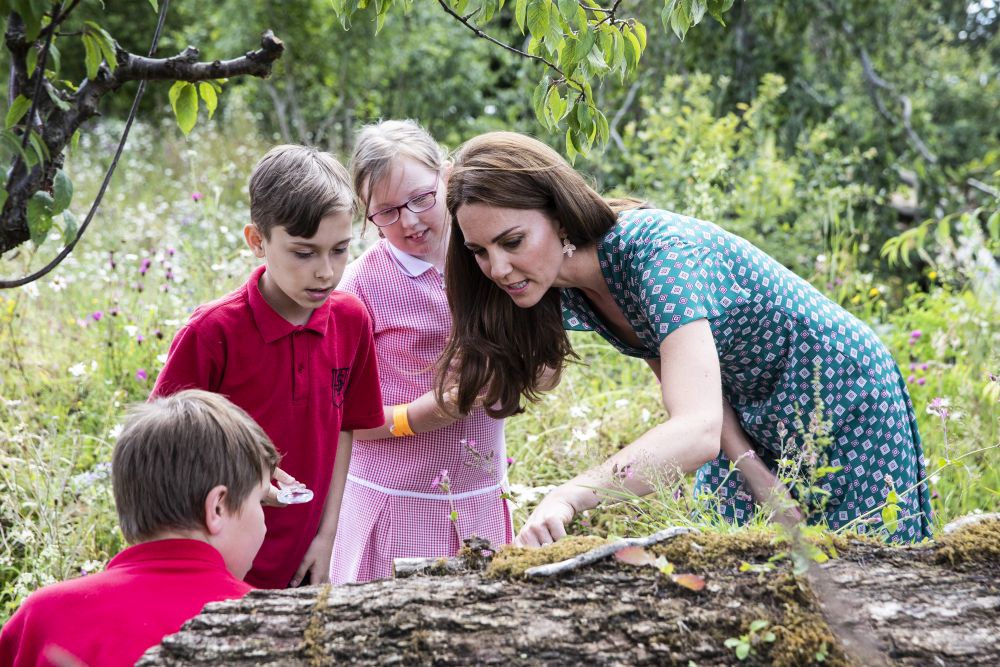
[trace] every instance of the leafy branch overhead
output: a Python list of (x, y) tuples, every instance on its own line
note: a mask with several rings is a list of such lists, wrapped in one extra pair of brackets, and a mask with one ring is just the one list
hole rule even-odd
[[(83, 224), (79, 224), (68, 209), (73, 187), (62, 168), (65, 151), (74, 144), (81, 124), (98, 114), (100, 100), (130, 81), (174, 80), (168, 96), (180, 128), (187, 134), (195, 126), (201, 102), (212, 117), (223, 83), (230, 77), (245, 75), (267, 77), (285, 47), (270, 31), (263, 35), (260, 49), (231, 60), (200, 62), (198, 49), (189, 46), (177, 55), (160, 59), (126, 52), (106, 29), (93, 20), (74, 20), (73, 14), (82, 0), (0, 0), (0, 16), (6, 16), (5, 45), (11, 56), (10, 102), (0, 134), (0, 158), (10, 166), (5, 186), (0, 192), (0, 254), (31, 239), (37, 246), (48, 238), (54, 225), (61, 227), (64, 247), (55, 261), (30, 277), (0, 283), (0, 288), (25, 284), (51, 270), (72, 249), (95, 212), (100, 194)], [(647, 44), (647, 27), (635, 16), (626, 15), (622, 0), (437, 0), (442, 12), (480, 38), (539, 65), (542, 71), (531, 98), (536, 116), (549, 131), (565, 129), (565, 149), (570, 159), (608, 141), (612, 134), (607, 117), (595, 101), (594, 87), (611, 74), (623, 81), (634, 78)], [(720, 22), (735, 0), (663, 0), (660, 16), (663, 26), (682, 40), (689, 29), (710, 15)], [(373, 14), (379, 30), (394, 10), (405, 13), (413, 8), (414, 0), (329, 0), (334, 13), (347, 29), (356, 16)], [(70, 82), (63, 73), (60, 46), (77, 38), (82, 42), (84, 79)], [(157, 41), (170, 0), (149, 3), (160, 15), (153, 42)], [(509, 42), (513, 25), (524, 38), (520, 48)]]
[[(72, 183), (62, 168), (66, 150), (75, 144), (81, 124), (98, 114), (101, 99), (130, 81), (177, 81), (170, 97), (182, 129), (189, 132), (197, 114), (199, 96), (212, 116), (222, 84), (228, 78), (243, 75), (266, 77), (285, 47), (269, 30), (262, 37), (260, 48), (230, 60), (201, 62), (199, 50), (190, 46), (175, 56), (160, 59), (126, 52), (103, 27), (94, 21), (74, 20), (73, 13), (81, 0), (65, 2), (49, 0), (0, 0), (0, 15), (5, 17), (4, 45), (10, 54), (9, 105), (0, 135), (0, 158), (8, 165), (6, 184), (0, 192), (0, 254), (31, 239), (37, 245), (43, 243), (57, 223), (62, 229), (63, 245), (70, 245), (77, 240), (77, 221), (68, 209), (73, 193)], [(82, 40), (85, 79), (70, 82), (64, 73), (60, 47), (71, 40)], [(151, 2), (155, 10), (161, 6)]]
[[(602, 146), (610, 139), (609, 120), (595, 102), (593, 86), (609, 75), (617, 75), (622, 82), (635, 76), (647, 43), (647, 27), (635, 17), (623, 14), (622, 0), (601, 3), (596, 0), (437, 0), (442, 9), (479, 37), (541, 65), (544, 69), (532, 96), (532, 106), (539, 121), (552, 132), (565, 126), (565, 151), (572, 160), (579, 153), (585, 153), (596, 143)], [(683, 40), (688, 30), (709, 15), (722, 24), (724, 14), (732, 7), (734, 0), (664, 0), (660, 16), (664, 28)], [(357, 14), (370, 11), (375, 13), (376, 28), (380, 29), (394, 10), (406, 12), (415, 0), (330, 0), (346, 29)], [(488, 32), (491, 25), (511, 18), (528, 41), (524, 50), (507, 43)]]

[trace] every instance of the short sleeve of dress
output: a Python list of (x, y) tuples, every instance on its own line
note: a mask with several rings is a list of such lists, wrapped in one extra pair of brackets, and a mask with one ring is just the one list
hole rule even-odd
[(645, 307), (644, 316), (660, 344), (672, 332), (688, 323), (701, 319), (714, 320), (725, 315), (728, 308), (749, 298), (749, 294), (736, 280), (729, 265), (712, 245), (678, 234), (667, 233), (659, 237), (647, 238), (640, 249), (635, 252), (629, 263), (631, 288), (636, 292), (637, 301)]

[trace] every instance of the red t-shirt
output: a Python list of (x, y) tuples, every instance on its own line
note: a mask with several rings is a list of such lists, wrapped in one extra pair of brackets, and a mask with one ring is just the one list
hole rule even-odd
[(166, 539), (139, 544), (126, 549), (113, 558), (104, 572), (50, 585), (32, 593), (0, 631), (0, 667), (48, 667), (54, 664), (45, 652), (61, 649), (91, 667), (131, 666), (151, 647), (158, 644), (165, 636), (177, 632), (184, 622), (199, 614), (207, 602), (242, 597), (253, 588), (229, 573), (220, 553), (208, 543), (187, 539)]
[(168, 395), (190, 387), (220, 393), (248, 412), (262, 427), (283, 455), (279, 466), (316, 493), (312, 502), (280, 508), (265, 507), (267, 534), (246, 581), (259, 588), (282, 588), (288, 585), (317, 532), (332, 475), (340, 431), (382, 426), (384, 420), (370, 319), (365, 307), (355, 296), (335, 291), (312, 315), (305, 325), (292, 325), (272, 309), (257, 289), (263, 266), (255, 270), (246, 284), (230, 295), (195, 309), (188, 323), (178, 331), (172, 343), (164, 369), (159, 374), (152, 395)]

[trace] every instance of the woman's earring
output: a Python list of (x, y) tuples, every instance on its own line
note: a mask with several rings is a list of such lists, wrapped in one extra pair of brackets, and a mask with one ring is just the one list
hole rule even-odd
[(572, 257), (577, 248), (574, 244), (569, 241), (568, 237), (564, 236), (561, 238), (562, 244), (562, 253), (568, 257)]

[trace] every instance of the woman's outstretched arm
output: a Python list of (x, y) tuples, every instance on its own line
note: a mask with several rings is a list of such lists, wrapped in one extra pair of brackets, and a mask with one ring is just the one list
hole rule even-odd
[[(620, 484), (638, 495), (645, 495), (654, 489), (646, 471), (654, 471), (658, 479), (669, 478), (678, 472), (692, 472), (719, 454), (723, 421), (723, 403), (718, 356), (708, 321), (701, 319), (681, 327), (665, 338), (660, 347), (662, 400), (670, 418), (651, 429), (603, 463), (561, 485), (542, 500), (516, 538), (515, 544), (532, 546), (550, 543), (565, 535), (565, 526), (577, 512), (596, 506), (600, 499), (595, 489), (612, 488)], [(631, 470), (631, 475), (615, 472)]]

